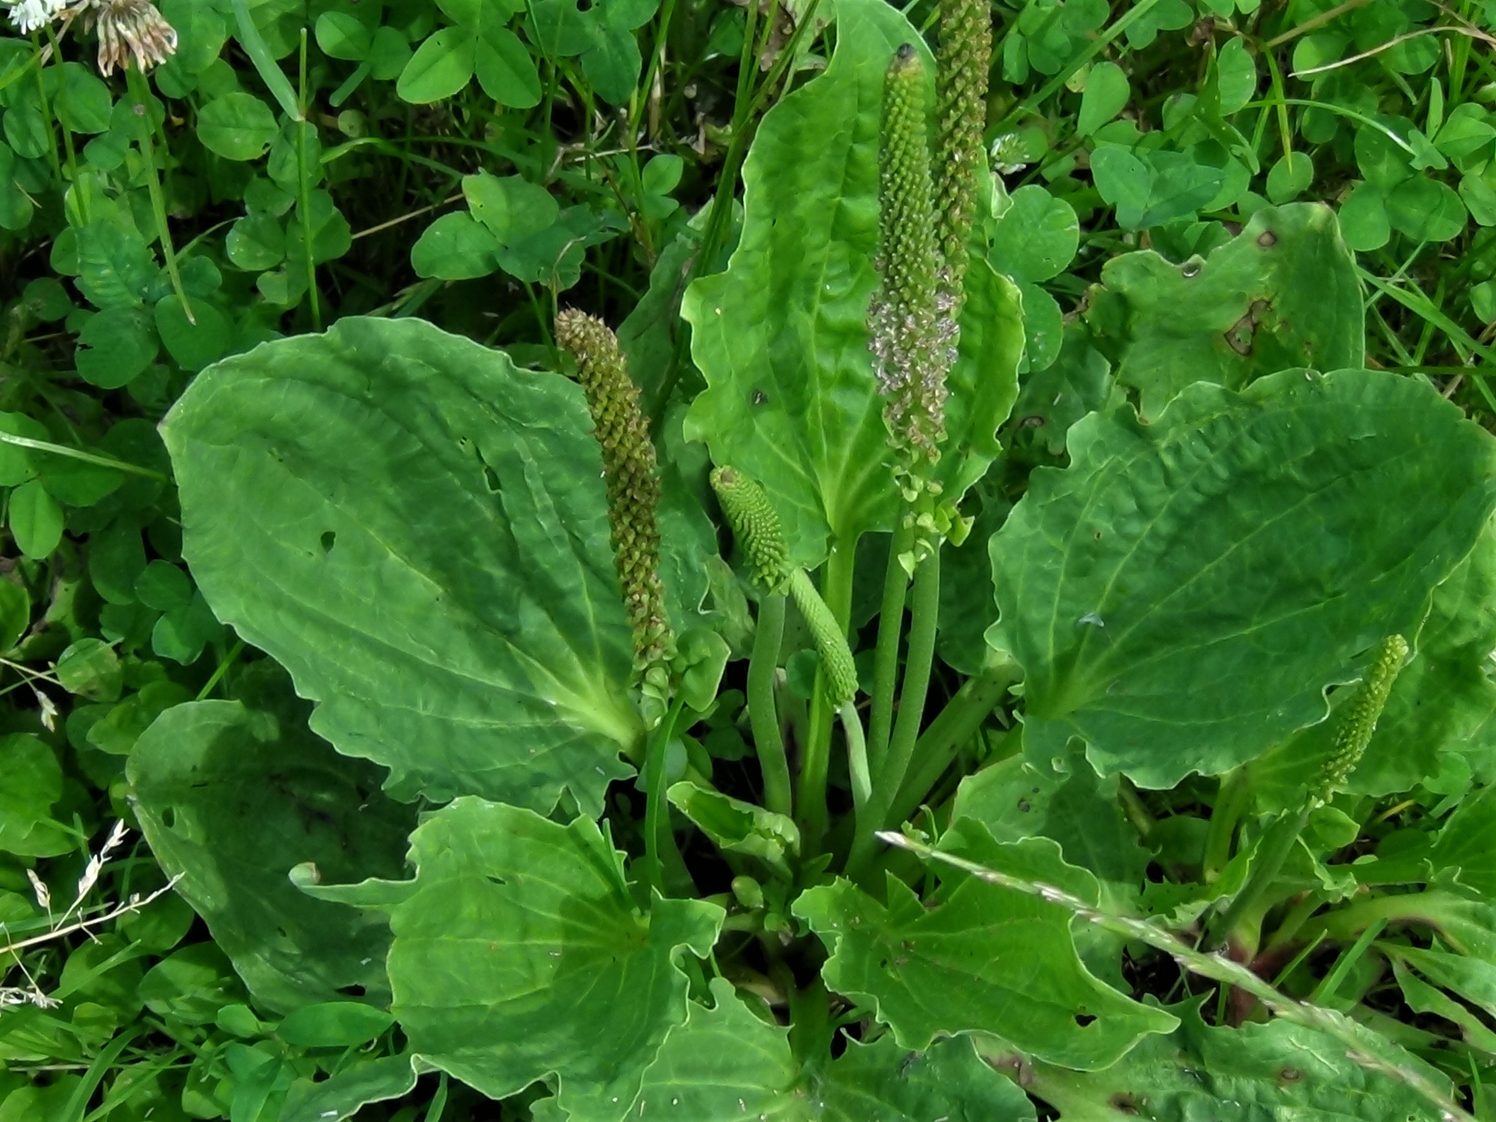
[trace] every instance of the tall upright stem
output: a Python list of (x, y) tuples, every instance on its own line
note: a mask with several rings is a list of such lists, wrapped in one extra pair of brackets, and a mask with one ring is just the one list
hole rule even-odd
[(922, 722), (933, 661), (940, 600), (940, 544), (937, 539), (934, 552), (918, 564), (913, 581), (908, 651), (898, 713), (886, 757), (874, 778), (874, 787), (865, 818), (871, 829), (859, 829), (848, 859), (848, 871), (854, 877), (874, 852), (875, 840), (872, 830), (879, 829), (886, 822), (909, 767)]
[(747, 677), (747, 698), (750, 724), (761, 768), (765, 805), (768, 809), (787, 816), (793, 814), (790, 778), (779, 718), (775, 704), (774, 685), (783, 634), (786, 610), (786, 597), (781, 593), (768, 592), (761, 600)]
[(868, 736), (868, 763), (873, 774), (877, 774), (883, 765), (892, 729), (899, 650), (909, 578), (900, 561), (900, 556), (912, 548), (914, 529), (907, 517), (908, 508), (906, 504), (895, 524), (886, 568), (875, 653), (874, 678)]
[[(826, 695), (824, 672), (818, 670), (814, 695), (811, 701), (810, 726), (801, 765), (796, 818), (802, 834), (802, 852), (810, 856), (818, 851), (828, 823), (829, 812), (826, 803), (827, 780), (834, 709)], [(856, 542), (842, 543), (833, 541), (821, 591), (822, 597), (844, 631), (850, 616), (851, 595), (855, 564)]]
[(670, 880), (679, 878), (685, 867), (670, 826), (667, 802), (666, 760), (668, 748), (684, 705), (683, 699), (676, 698), (663, 721), (650, 733), (646, 750), (647, 785), (645, 819), (646, 875), (652, 888), (668, 896), (667, 886)]
[(986, 718), (999, 703), (1018, 674), (1016, 664), (1005, 662), (965, 682), (917, 740), (912, 760), (903, 782), (894, 799), (888, 821), (899, 822), (906, 820), (917, 808), (953, 761), (959, 748), (974, 736)]

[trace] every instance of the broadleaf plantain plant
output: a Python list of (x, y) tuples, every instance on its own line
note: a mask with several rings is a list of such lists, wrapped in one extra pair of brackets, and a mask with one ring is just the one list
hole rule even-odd
[[(1146, 249), (1114, 260), (1068, 332), (1059, 363), (1127, 372), (1115, 394), (1025, 458), (1004, 453), (1024, 339), (1020, 291), (1003, 276), (981, 143), (991, 36), (986, 4), (942, 3), (937, 62), (903, 14), (879, 0), (840, 0), (822, 41), (828, 63), (766, 114), (745, 165), (742, 234), (726, 271), (692, 283), (681, 304), (701, 385), (646, 417), (614, 334), (590, 316), (561, 312), (554, 369), (537, 370), (415, 319), (353, 318), (216, 363), (199, 376), (162, 424), (180, 484), (185, 557), (216, 615), (287, 669), (327, 750), (284, 702), (180, 705), (142, 737), (128, 771), (146, 836), (266, 1009), (287, 1013), (303, 985), (389, 1007), (398, 1047), (288, 1092), (285, 1119), (340, 1117), (437, 1069), (532, 1119), (990, 1119), (1166, 1117), (1345, 1119), (1459, 1118), (1485, 1109), (1496, 887), (1479, 793), (1438, 829), (1393, 830), (1398, 815), (1496, 776), (1496, 692), (1485, 672), (1496, 629), (1481, 609), (1496, 583), (1496, 443), (1419, 378), (1373, 370), (1299, 321), (1361, 322), (1353, 265), (1327, 210), (1307, 204), (1259, 211), (1235, 242), (1179, 266)], [(383, 768), (385, 795), (325, 781), (329, 818), (360, 845), (277, 853), (291, 881), (251, 890), (233, 872), (252, 822), (233, 818), (258, 769), (337, 775), (337, 751), (351, 776)], [(1179, 300), (1278, 299), (1282, 272), (1342, 303), (1244, 316), (1160, 315), (1159, 285)], [(940, 632), (987, 627), (982, 651), (945, 663)], [(1451, 732), (1441, 715), (1456, 705), (1486, 715)], [(970, 539), (972, 504), (1006, 515)], [(390, 863), (416, 814), (404, 875)]]

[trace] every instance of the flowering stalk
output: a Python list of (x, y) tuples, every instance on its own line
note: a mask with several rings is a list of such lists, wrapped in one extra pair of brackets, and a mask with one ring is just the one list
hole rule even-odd
[(778, 592), (788, 577), (789, 569), (788, 551), (777, 515), (761, 485), (731, 467), (718, 467), (711, 474), (711, 483), (735, 536), (748, 560), (756, 580), (771, 590)]
[(773, 592), (788, 592), (803, 617), (819, 655), (828, 699), (837, 707), (855, 698), (858, 677), (845, 634), (804, 569), (791, 565), (777, 514), (760, 484), (733, 468), (716, 468), (710, 478), (734, 534), (754, 570), (755, 577)]
[(1351, 698), (1344, 703), (1338, 714), (1332, 753), (1321, 768), (1301, 808), (1283, 812), (1266, 831), (1258, 845), (1258, 856), (1249, 879), (1224, 912), (1218, 914), (1207, 931), (1207, 946), (1215, 947), (1228, 938), (1248, 909), (1258, 901), (1277, 876), (1314, 810), (1328, 802), (1361, 760), (1410, 647), (1402, 636), (1394, 634), (1380, 644), (1368, 673)]
[(642, 675), (663, 665), (674, 642), (665, 615), (663, 588), (659, 574), (660, 539), (657, 518), (660, 491), (656, 470), (656, 453), (638, 403), (638, 389), (630, 377), (615, 335), (602, 321), (570, 308), (556, 316), (557, 343), (575, 358), (597, 440), (602, 452), (612, 544), (634, 642), (636, 671)]
[(883, 281), (869, 309), (870, 340), (879, 387), (885, 399), (885, 417), (894, 447), (909, 457), (911, 474), (922, 475), (919, 465), (936, 461), (945, 432), (946, 373), (954, 356), (949, 298), (939, 293), (940, 258), (937, 243), (926, 119), (927, 99), (924, 66), (913, 46), (907, 43), (898, 49), (885, 77), (880, 148), (880, 239), (877, 266)]
[[(858, 689), (858, 672), (844, 631), (805, 570), (790, 563), (779, 519), (761, 485), (733, 468), (716, 468), (710, 478), (734, 535), (747, 557), (757, 580), (769, 588), (758, 626), (770, 625), (782, 631), (782, 598), (785, 590), (795, 602), (818, 653), (824, 697), (840, 716), (845, 732), (856, 805), (860, 813), (871, 791), (864, 731), (853, 703)], [(815, 773), (809, 789), (825, 790), (821, 758), (808, 751), (802, 775), (802, 804), (807, 789), (805, 778)], [(770, 778), (770, 766), (779, 766), (773, 749), (779, 738), (776, 724), (769, 745), (760, 748), (761, 758), (766, 754), (765, 769), (766, 787)], [(769, 728), (767, 697), (760, 704), (761, 713), (755, 720), (755, 736)], [(765, 657), (777, 656), (777, 639), (774, 652), (762, 652)], [(755, 644), (755, 659), (762, 654)]]
[(984, 158), (984, 135), (987, 91), (992, 51), (992, 24), (989, 0), (941, 0), (939, 14), (939, 47), (937, 53), (937, 133), (935, 151), (935, 198), (937, 235), (944, 262), (941, 287), (952, 304), (951, 319), (958, 317), (968, 260), (967, 244), (976, 210), (976, 173)]
[(1312, 805), (1317, 806), (1329, 801), (1360, 761), (1372, 737), (1393, 685), (1408, 654), (1408, 642), (1400, 635), (1392, 635), (1379, 646), (1371, 667), (1355, 695), (1346, 702), (1341, 713), (1331, 757), (1326, 761), (1311, 789)]

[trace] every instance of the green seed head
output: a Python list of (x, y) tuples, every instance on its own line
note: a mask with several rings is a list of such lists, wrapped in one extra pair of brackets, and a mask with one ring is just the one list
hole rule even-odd
[(989, 0), (940, 0), (936, 119), (937, 123), (935, 201), (939, 246), (947, 269), (941, 281), (954, 303), (953, 316), (958, 312), (968, 261), (967, 245), (976, 209), (977, 172), (983, 161), (987, 95), (992, 52), (992, 18)]
[(1355, 693), (1341, 708), (1332, 754), (1323, 767), (1312, 789), (1314, 804), (1321, 804), (1329, 800), (1358, 764), (1370, 741), (1396, 678), (1410, 649), (1402, 635), (1393, 635), (1383, 641), (1366, 676)]
[(946, 373), (955, 357), (950, 297), (939, 290), (941, 263), (938, 251), (927, 126), (927, 85), (923, 62), (915, 49), (907, 43), (898, 50), (886, 74), (880, 140), (880, 240), (877, 265), (883, 281), (869, 309), (870, 344), (880, 388), (886, 402), (885, 417), (894, 447), (930, 462), (936, 461), (945, 432)]
[(789, 590), (807, 626), (817, 651), (824, 676), (826, 693), (832, 704), (838, 707), (854, 699), (858, 688), (858, 679), (854, 659), (844, 633), (830, 610), (803, 569), (795, 569), (790, 577)]
[(735, 537), (749, 561), (756, 579), (771, 589), (777, 588), (785, 581), (789, 570), (788, 553), (779, 520), (763, 487), (741, 472), (730, 467), (717, 467), (711, 474), (711, 482)]
[(565, 310), (556, 317), (556, 337), (559, 345), (574, 357), (603, 459), (612, 545), (634, 639), (636, 667), (641, 675), (667, 658), (672, 638), (665, 614), (663, 590), (658, 570), (660, 541), (657, 519), (659, 495), (655, 450), (638, 403), (638, 390), (630, 377), (615, 335), (602, 321), (575, 310)]

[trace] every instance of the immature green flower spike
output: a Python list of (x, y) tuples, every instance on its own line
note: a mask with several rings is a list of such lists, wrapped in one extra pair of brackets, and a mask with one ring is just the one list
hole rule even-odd
[(967, 244), (976, 209), (977, 171), (983, 161), (987, 94), (992, 53), (992, 18), (989, 0), (940, 0), (937, 63), (936, 206), (939, 244), (947, 271), (941, 282), (958, 309), (968, 262)]
[(783, 592), (785, 585), (807, 625), (821, 661), (830, 700), (838, 706), (855, 698), (858, 682), (855, 665), (845, 635), (803, 568), (792, 567), (778, 517), (763, 487), (738, 470), (720, 466), (712, 471), (710, 480), (735, 537), (747, 558), (757, 580), (774, 592)]
[(837, 708), (854, 700), (858, 686), (856, 667), (846, 637), (834, 616), (803, 569), (794, 569), (790, 575), (789, 591), (811, 634), (825, 678), (825, 688), (829, 699)]
[(710, 480), (736, 539), (747, 557), (757, 580), (771, 589), (778, 589), (789, 573), (788, 552), (778, 518), (762, 486), (739, 471), (729, 467), (718, 467), (711, 472)]
[(937, 245), (929, 146), (926, 126), (927, 86), (923, 62), (911, 44), (898, 49), (885, 77), (880, 148), (880, 241), (877, 266), (883, 281), (869, 309), (870, 344), (881, 391), (886, 400), (885, 417), (894, 446), (933, 462), (944, 434), (945, 374), (954, 358), (952, 304), (939, 291), (941, 264)]
[(625, 607), (633, 632), (637, 668), (642, 672), (666, 658), (672, 637), (667, 623), (659, 567), (660, 539), (657, 518), (659, 495), (655, 450), (638, 403), (639, 394), (613, 332), (600, 320), (570, 308), (557, 314), (555, 335), (560, 346), (574, 356), (603, 460), (612, 546), (624, 594)]
[(1333, 753), (1321, 770), (1312, 790), (1312, 800), (1315, 805), (1327, 802), (1359, 763), (1371, 739), (1394, 682), (1408, 653), (1408, 644), (1401, 635), (1393, 635), (1383, 641), (1366, 676), (1355, 693), (1342, 707), (1335, 736)]

